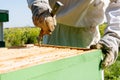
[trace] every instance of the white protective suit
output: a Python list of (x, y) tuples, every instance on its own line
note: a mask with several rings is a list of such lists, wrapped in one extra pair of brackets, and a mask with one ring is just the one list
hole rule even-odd
[[(120, 42), (120, 0), (82, 0), (58, 0), (64, 4), (64, 5), (59, 11), (56, 17), (59, 24), (56, 27), (52, 35), (45, 37), (44, 36), (43, 43), (57, 45), (71, 46), (80, 47), (88, 47), (93, 44), (99, 43), (104, 44), (111, 50), (113, 55), (114, 55), (114, 59), (116, 59), (118, 53), (118, 49)], [(57, 0), (27, 0), (29, 8), (32, 8), (32, 6), (38, 6), (40, 10), (41, 13), (49, 9), (50, 11)], [(98, 25), (104, 22), (105, 20), (105, 11), (106, 13), (107, 20), (108, 24), (108, 27), (106, 28), (104, 37), (100, 39), (100, 35)]]
[[(55, 31), (56, 32), (58, 33), (56, 34), (60, 36), (60, 33), (63, 33), (62, 36), (63, 37), (59, 37), (59, 41), (57, 40), (53, 40), (54, 36), (50, 39), (53, 39), (46, 42), (49, 44), (54, 44), (68, 46), (85, 47), (87, 47), (92, 44), (95, 43), (96, 43), (100, 40), (100, 36), (98, 28), (98, 25), (102, 23), (104, 19), (104, 14), (105, 8), (104, 4), (107, 5), (106, 3), (100, 0), (69, 0), (58, 0), (64, 4), (64, 5), (59, 11), (57, 15), (57, 22), (62, 24), (67, 25), (70, 27), (78, 27), (70, 29), (72, 31), (66, 33), (70, 35), (72, 36), (70, 38), (64, 34), (67, 34), (63, 32), (65, 32), (69, 30), (67, 27), (65, 31), (64, 27), (60, 27), (62, 31), (57, 30), (57, 27)], [(40, 6), (41, 8), (41, 13), (48, 9), (52, 10), (51, 9), (57, 0), (28, 0), (29, 7), (33, 6), (31, 5)], [(83, 27), (86, 29), (80, 29), (78, 30), (79, 27)], [(64, 37), (68, 37), (68, 39), (69, 40), (64, 40)], [(80, 38), (76, 38), (78, 40), (75, 40), (75, 35), (76, 36), (77, 36)], [(70, 41), (70, 39), (73, 39), (74, 37), (74, 40)], [(71, 32), (76, 32), (75, 34)], [(45, 39), (44, 44), (46, 40)], [(49, 4), (50, 2), (50, 6)], [(57, 37), (56, 39), (58, 39)], [(78, 43), (75, 43), (76, 42)], [(80, 44), (82, 45), (79, 45)]]

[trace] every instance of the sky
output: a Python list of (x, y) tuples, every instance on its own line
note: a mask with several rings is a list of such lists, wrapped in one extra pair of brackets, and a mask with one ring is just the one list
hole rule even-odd
[(0, 10), (8, 10), (9, 12), (9, 21), (8, 22), (4, 22), (3, 26), (6, 28), (7, 27), (21, 27), (30, 26), (34, 26), (32, 22), (32, 17), (31, 19), (32, 15), (30, 9), (29, 9), (27, 4), (27, 0), (0, 0)]

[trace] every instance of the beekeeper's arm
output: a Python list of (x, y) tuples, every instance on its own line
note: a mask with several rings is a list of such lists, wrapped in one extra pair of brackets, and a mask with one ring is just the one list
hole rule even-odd
[(108, 27), (106, 28), (104, 36), (95, 47), (100, 48), (102, 49), (105, 54), (105, 56), (101, 66), (103, 67), (101, 68), (105, 68), (109, 66), (114, 63), (117, 58), (119, 49), (120, 41), (120, 0), (111, 0), (111, 2), (108, 7), (106, 11), (106, 15), (108, 24)]
[[(32, 13), (32, 19), (35, 26), (40, 27), (40, 26), (44, 27), (45, 26), (45, 22), (43, 21), (49, 22), (48, 28), (50, 24), (51, 28), (53, 25), (53, 28), (55, 24), (56, 26), (56, 20), (54, 16), (53, 18), (50, 14), (51, 10), (52, 10), (49, 4), (49, 1), (47, 0), (27, 0), (29, 8), (31, 9)], [(50, 21), (47, 21), (48, 20)], [(52, 29), (51, 30), (52, 32)]]

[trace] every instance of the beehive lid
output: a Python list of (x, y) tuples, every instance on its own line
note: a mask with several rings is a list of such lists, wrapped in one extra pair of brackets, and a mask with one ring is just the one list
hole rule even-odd
[(85, 52), (92, 51), (88, 49), (74, 48), (68, 47), (56, 46), (48, 45), (50, 46), (46, 45), (39, 46), (35, 45), (28, 45), (21, 47), (5, 48), (0, 48), (0, 73), (4, 73), (17, 70), (20, 69), (32, 66), (45, 63), (54, 61), (59, 60), (65, 58), (67, 58), (73, 56), (84, 54)]
[(0, 22), (5, 22), (9, 21), (9, 19), (8, 16), (9, 18), (8, 10), (0, 10)]

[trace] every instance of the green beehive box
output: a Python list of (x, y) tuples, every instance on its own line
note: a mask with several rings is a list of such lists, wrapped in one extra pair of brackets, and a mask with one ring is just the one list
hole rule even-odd
[[(26, 46), (28, 47), (16, 48), (11, 48), (9, 49), (5, 48), (1, 48), (0, 51), (1, 52), (0, 55), (0, 80), (102, 80), (102, 71), (99, 66), (102, 58), (102, 54), (101, 50), (93, 50), (76, 48), (60, 47), (46, 47), (30, 46)], [(9, 55), (8, 57), (4, 57), (2, 56), (6, 56)]]
[(0, 22), (5, 22), (9, 21), (8, 14), (8, 10), (0, 10)]

